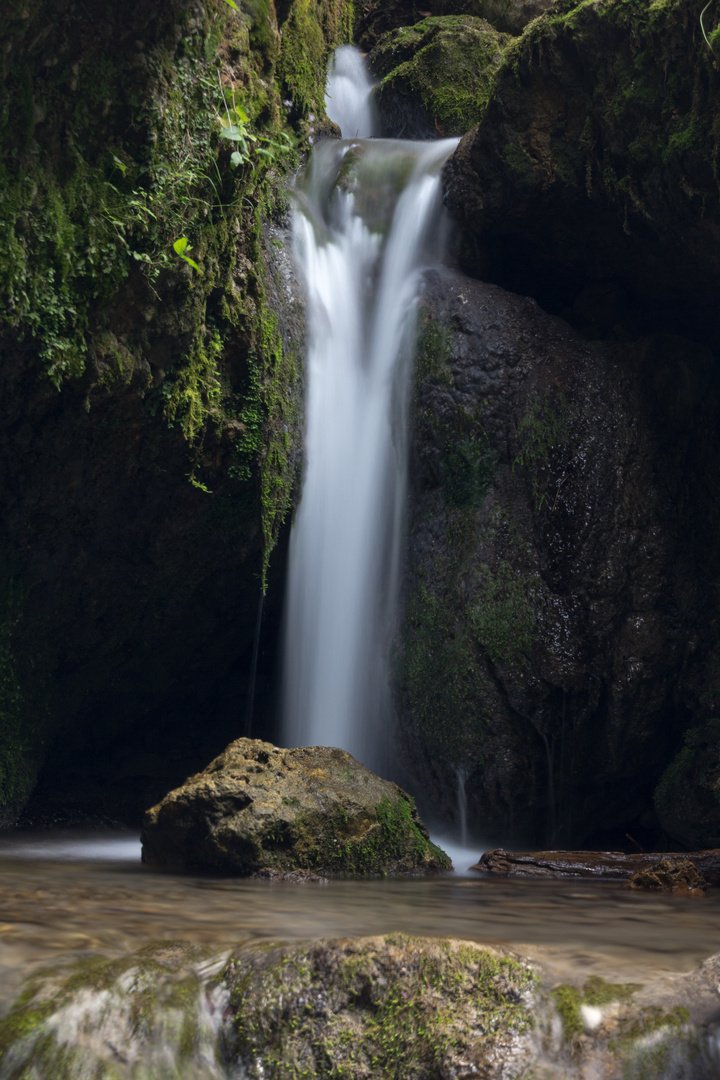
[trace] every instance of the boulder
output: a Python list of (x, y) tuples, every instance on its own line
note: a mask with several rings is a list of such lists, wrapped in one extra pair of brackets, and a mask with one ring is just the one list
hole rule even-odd
[(506, 35), (500, 34), (484, 19), (467, 16), (429, 17), (411, 27), (404, 27), (384, 34), (368, 58), (372, 73), (383, 78), (373, 93), (385, 135), (400, 138), (430, 139), (463, 134), (480, 121), (488, 98), (492, 77), (499, 64)]
[(143, 1080), (178, 1076), (217, 1080), (241, 1076), (253, 1080), (396, 1078), (422, 1080), (477, 1077), (483, 1080), (527, 1080), (531, 1077), (688, 1077), (705, 1080), (717, 1077), (717, 1007), (720, 957), (714, 955), (688, 974), (651, 973), (640, 982), (615, 982), (587, 972), (588, 955), (584, 952), (567, 982), (557, 983), (557, 973), (508, 950), (468, 941), (390, 934), (377, 937), (323, 940), (299, 944), (252, 941), (220, 954), (182, 942), (161, 941), (116, 959), (92, 955), (69, 967), (34, 972), (10, 1011), (0, 1019), (0, 1076), (58, 1078), (65, 1080)]
[(420, 22), (428, 17), (459, 16), (470, 16), (486, 20), (499, 31), (515, 35), (520, 34), (529, 23), (551, 7), (555, 0), (428, 0), (420, 5), (411, 0), (368, 0), (363, 4), (357, 27), (357, 39), (364, 48), (372, 48), (383, 33), (399, 28), (407, 28)]
[[(718, 165), (717, 100), (720, 83), (716, 59), (704, 40), (698, 15), (691, 16), (685, 0), (656, 4), (629, 4), (621, 0), (594, 0), (580, 4), (559, 3), (531, 24), (506, 50), (481, 126), (467, 135), (446, 168), (446, 200), (463, 229), (463, 263), (468, 271), (534, 298), (556, 313), (575, 305), (596, 307), (602, 293), (605, 297), (605, 321), (627, 336), (653, 328), (694, 337), (716, 346), (720, 338), (718, 313), (720, 200), (715, 179)], [(704, 21), (710, 36), (718, 20), (715, 12)], [(618, 318), (618, 298), (625, 309)]]
[(241, 737), (200, 772), (146, 813), (141, 837), (143, 862), (158, 868), (245, 875), (272, 870), (282, 874), (302, 870), (333, 876), (416, 875), (452, 869), (449, 858), (431, 842), (411, 798), (395, 784), (375, 776), (345, 751), (330, 747), (279, 748), (265, 742)]
[(703, 893), (707, 887), (708, 883), (691, 859), (671, 859), (662, 859), (655, 865), (645, 867), (631, 875), (626, 887), (651, 891), (663, 891), (689, 893)]

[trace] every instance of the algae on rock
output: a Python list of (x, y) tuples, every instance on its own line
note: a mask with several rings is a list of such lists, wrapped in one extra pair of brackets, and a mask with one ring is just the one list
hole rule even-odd
[(370, 53), (369, 62), (372, 71), (382, 78), (373, 95), (385, 133), (394, 137), (431, 138), (463, 134), (481, 120), (490, 90), (493, 74), (499, 63), (505, 38), (483, 19), (463, 16), (429, 17), (411, 27), (404, 27), (384, 34)]
[(146, 813), (142, 830), (143, 861), (160, 868), (212, 871), (245, 875), (265, 871), (288, 873), (300, 871), (339, 876), (384, 876), (424, 874), (451, 869), (450, 859), (432, 843), (411, 798), (395, 784), (375, 776), (346, 752), (333, 747), (308, 747), (285, 750), (261, 741), (243, 738), (232, 743), (217, 759)]

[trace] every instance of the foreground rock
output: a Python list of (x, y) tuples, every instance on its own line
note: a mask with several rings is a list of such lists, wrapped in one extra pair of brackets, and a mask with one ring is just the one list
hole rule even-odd
[(451, 869), (450, 859), (432, 843), (411, 798), (396, 785), (369, 772), (349, 754), (336, 748), (312, 747), (284, 750), (262, 741), (242, 738), (234, 742), (204, 770), (168, 795), (145, 815), (142, 834), (143, 861), (158, 868), (248, 875), (262, 871), (276, 871), (281, 874), (305, 871), (326, 875), (415, 875)]
[[(641, 887), (673, 887), (673, 867), (687, 873), (689, 864), (706, 883), (717, 884), (720, 880), (720, 849), (683, 853), (627, 854), (615, 852), (568, 851), (529, 852), (508, 852), (501, 848), (484, 853), (477, 864), (472, 869), (497, 875), (520, 877), (576, 877), (610, 879), (632, 879), (637, 875), (656, 874), (656, 883), (651, 885), (651, 878), (642, 876), (634, 883)], [(685, 888), (703, 887), (696, 876), (687, 877)], [(659, 884), (662, 876), (666, 879), (664, 884)]]
[(291, 945), (251, 944), (218, 955), (181, 942), (161, 942), (115, 961), (97, 957), (65, 969), (47, 970), (30, 979), (13, 1009), (0, 1022), (0, 1077), (75, 1080), (159, 1080), (164, 1077), (222, 1080), (243, 1076), (251, 1080), (371, 1080), (446, 1080), (474, 1076), (489, 1080), (628, 1078), (681, 1077), (702, 1080), (716, 1077), (719, 957), (713, 957), (688, 975), (658, 977), (646, 984), (609, 982), (595, 974), (579, 984), (560, 983), (542, 969), (510, 951), (462, 941), (393, 935)]

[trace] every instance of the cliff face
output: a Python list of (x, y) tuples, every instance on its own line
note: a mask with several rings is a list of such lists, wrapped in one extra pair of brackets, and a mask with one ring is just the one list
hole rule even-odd
[(3, 82), (0, 100), (0, 217), (5, 244), (0, 272), (0, 482), (3, 492), (0, 556), (0, 815), (12, 820), (27, 799), (44, 764), (42, 809), (71, 805), (130, 820), (242, 729), (258, 603), (263, 585), (269, 588), (263, 648), (273, 651), (283, 550), (270, 562), (290, 506), (299, 450), (303, 305), (285, 247), (286, 178), (323, 122), (324, 73), (329, 49), (349, 35), (350, 7), (343, 0), (295, 1), (277, 11), (270, 0), (111, 4), (30, 2), (1, 16)]
[[(464, 777), (471, 823), (480, 835), (554, 844), (622, 843), (627, 829), (656, 843), (664, 827), (675, 841), (709, 844), (717, 837), (717, 731), (708, 721), (717, 714), (718, 410), (719, 289), (717, 67), (696, 15), (680, 2), (646, 4), (557, 3), (505, 47), (480, 124), (467, 133), (445, 171), (446, 202), (457, 223), (456, 250), (464, 272), (512, 290), (512, 294), (456, 274), (431, 275), (428, 281), (417, 379), (408, 572), (397, 661), (397, 688), (406, 752), (434, 804), (455, 817), (458, 776)], [(653, 789), (681, 744), (684, 729), (693, 729), (689, 744), (658, 789), (653, 810)], [(567, 322), (554, 321), (524, 295)]]

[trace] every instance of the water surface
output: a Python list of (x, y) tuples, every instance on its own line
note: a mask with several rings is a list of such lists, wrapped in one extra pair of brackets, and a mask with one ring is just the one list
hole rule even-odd
[(542, 960), (554, 979), (583, 978), (589, 973), (642, 982), (664, 971), (688, 971), (720, 947), (720, 889), (698, 898), (635, 893), (610, 883), (517, 881), (455, 876), (409, 880), (331, 881), (325, 885), (166, 875), (149, 870), (139, 862), (139, 840), (126, 834), (59, 835), (31, 836), (22, 833), (0, 836), (0, 1010), (6, 1007), (31, 969), (97, 951), (115, 957), (158, 939), (178, 939), (221, 946), (249, 939), (304, 940), (318, 937), (367, 935), (395, 931), (511, 945), (520, 952)]

